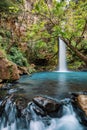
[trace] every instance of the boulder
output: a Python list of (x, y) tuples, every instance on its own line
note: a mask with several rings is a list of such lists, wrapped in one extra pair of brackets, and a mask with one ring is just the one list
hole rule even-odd
[(85, 113), (87, 117), (87, 95), (80, 95), (77, 97), (77, 101), (82, 110), (85, 112)]
[(45, 111), (49, 113), (54, 112), (55, 112), (60, 108), (60, 104), (54, 100), (44, 97), (40, 96), (38, 96), (34, 98), (33, 101), (34, 103)]
[(35, 107), (33, 109), (37, 115), (44, 116), (46, 116), (47, 113), (44, 111), (42, 110), (44, 109), (42, 109), (35, 104), (34, 103)]
[[(29, 102), (29, 99), (24, 96), (26, 95), (22, 94), (11, 94), (11, 95), (7, 97), (9, 98), (7, 98), (2, 102), (2, 106), (6, 106), (5, 105), (6, 103), (9, 99), (12, 103), (15, 103), (17, 111), (17, 115), (18, 117), (22, 116), (22, 113), (23, 111), (27, 106)], [(4, 105), (3, 105), (3, 104), (4, 104)]]
[(4, 56), (3, 52), (0, 52), (0, 79), (3, 80), (18, 80), (20, 78), (19, 73), (19, 71), (16, 64), (10, 61)]
[(29, 99), (27, 98), (26, 97), (24, 94), (20, 94), (16, 93), (15, 94), (11, 94), (10, 97), (9, 95), (7, 99), (12, 100), (10, 101), (15, 102), (17, 108), (21, 111), (26, 108), (28, 103), (29, 103)]
[(76, 113), (78, 119), (80, 123), (86, 126), (87, 126), (87, 92), (80, 92), (76, 94), (73, 94), (73, 102), (72, 102), (74, 110)]
[(26, 108), (29, 101), (25, 96), (26, 95), (20, 95), (20, 94), (16, 96), (15, 102), (18, 109), (19, 110), (21, 111)]

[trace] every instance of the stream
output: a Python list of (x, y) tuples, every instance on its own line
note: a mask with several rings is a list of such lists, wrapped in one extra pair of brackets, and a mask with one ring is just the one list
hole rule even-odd
[[(27, 118), (20, 117), (22, 118), (18, 118), (17, 115), (17, 111), (14, 103), (13, 105), (12, 102), (9, 100), (8, 100), (5, 107), (5, 111), (1, 119), (0, 120), (0, 130), (86, 130), (87, 128), (86, 128), (80, 124), (77, 118), (72, 106), (70, 102), (68, 102), (63, 106), (62, 117), (58, 118), (59, 117), (55, 118), (52, 118), (48, 116), (44, 117), (42, 117), (38, 115), (35, 113), (33, 104), (28, 105), (26, 109), (24, 110), (28, 113), (26, 117)], [(32, 119), (30, 121), (29, 118), (31, 115)]]
[[(0, 130), (87, 130), (87, 127), (80, 123), (78, 119), (78, 115), (76, 113), (70, 100), (70, 94), (73, 93), (79, 93), (87, 91), (87, 73), (85, 72), (68, 72), (64, 73), (52, 72), (41, 72), (39, 73), (35, 73), (31, 75), (25, 75), (20, 78), (17, 82), (18, 83), (14, 84), (15, 89), (12, 89), (8, 90), (9, 95), (10, 94), (15, 93), (21, 93), (25, 95), (31, 102), (27, 104), (27, 106), (22, 112), (23, 115), (19, 117), (17, 115), (17, 109), (15, 103), (9, 99), (6, 102), (4, 111), (1, 117), (0, 118)], [(48, 97), (50, 97), (55, 100), (59, 100), (64, 102), (62, 109), (60, 110), (61, 116), (58, 115), (59, 111), (56, 111), (56, 117), (54, 116), (52, 117), (48, 114), (44, 116), (42, 116), (36, 113), (35, 110), (35, 105), (32, 101), (33, 98), (38, 95), (44, 95)]]

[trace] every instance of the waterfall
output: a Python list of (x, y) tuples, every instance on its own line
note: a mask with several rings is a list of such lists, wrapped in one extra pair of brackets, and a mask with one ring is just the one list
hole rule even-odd
[(64, 41), (59, 38), (59, 70), (58, 71), (62, 72), (66, 72), (67, 71), (66, 58), (66, 46), (64, 42)]

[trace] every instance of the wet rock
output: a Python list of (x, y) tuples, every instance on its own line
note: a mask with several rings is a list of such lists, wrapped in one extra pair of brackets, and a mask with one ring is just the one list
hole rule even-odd
[(82, 110), (85, 112), (85, 113), (87, 117), (87, 95), (80, 95), (77, 97), (77, 101)]
[(1, 96), (2, 101), (1, 99), (0, 108), (0, 116), (3, 114), (7, 100), (8, 98), (3, 99)]
[(11, 89), (6, 93), (11, 94), (15, 93), (19, 90), (16, 88), (12, 88), (14, 89)]
[(2, 83), (2, 79), (0, 79), (0, 83)]
[(33, 110), (34, 110), (36, 114), (42, 116), (46, 116), (47, 113), (44, 111), (42, 110), (44, 109), (42, 109), (35, 104), (34, 105)]
[[(26, 95), (20, 94), (11, 94), (11, 95), (6, 98), (8, 99), (5, 99), (4, 103), (3, 101), (5, 107), (6, 102), (9, 100), (13, 103), (15, 103), (17, 111), (17, 116), (20, 117), (22, 116), (22, 111), (26, 108), (29, 101), (25, 96)], [(2, 106), (3, 106), (3, 105), (2, 104)]]
[(17, 66), (19, 71), (20, 76), (21, 75), (25, 74), (29, 74), (28, 69), (25, 67)]
[(27, 107), (28, 101), (28, 99), (27, 98), (20, 96), (22, 97), (18, 97), (15, 102), (16, 102), (16, 105), (19, 110), (22, 110)]
[(26, 95), (20, 94), (11, 94), (8, 99), (12, 101), (13, 103), (14, 101), (18, 109), (22, 111), (25, 107), (26, 108), (29, 101), (25, 96)]
[(9, 90), (12, 86), (12, 84), (10, 83), (3, 83), (1, 89), (2, 90)]
[(18, 80), (20, 78), (19, 73), (17, 66), (17, 65), (12, 62), (8, 60), (7, 59), (1, 51), (0, 53), (0, 79), (3, 80)]
[(0, 84), (0, 89), (2, 89), (3, 85), (4, 84)]
[(28, 120), (28, 121), (32, 119), (32, 112), (30, 111), (30, 107), (32, 104), (32, 102), (28, 103), (27, 107), (24, 109), (23, 109), (21, 114), (23, 118), (27, 118)]
[(77, 117), (80, 123), (86, 126), (87, 126), (87, 97), (86, 92), (80, 92), (79, 94), (75, 94), (72, 96), (74, 96), (73, 100), (72, 104), (73, 102), (73, 106), (75, 111), (77, 115)]
[(84, 69), (80, 69), (82, 70), (80, 71), (87, 72), (87, 68), (82, 68)]
[(34, 98), (33, 101), (34, 103), (45, 111), (49, 113), (54, 112), (55, 112), (59, 109), (61, 105), (57, 102), (56, 101), (45, 97), (39, 96), (38, 96)]

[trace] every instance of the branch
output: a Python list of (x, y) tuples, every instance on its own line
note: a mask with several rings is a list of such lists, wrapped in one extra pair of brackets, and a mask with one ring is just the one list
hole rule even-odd
[(85, 22), (85, 25), (84, 25), (82, 33), (80, 37), (78, 37), (80, 38), (76, 40), (77, 45), (76, 43), (77, 46), (82, 40), (83, 38), (83, 36), (87, 27), (87, 19)]
[[(49, 39), (47, 38), (41, 37), (41, 38), (34, 40), (30, 41), (34, 43), (40, 41), (40, 40)], [(58, 38), (58, 36), (51, 36), (48, 38)]]
[(46, 14), (38, 13), (33, 14), (35, 15), (39, 15), (47, 19), (54, 25), (56, 25), (52, 20), (50, 17), (46, 16)]
[(70, 49), (74, 52), (75, 52), (77, 56), (87, 64), (87, 56), (86, 56), (77, 49), (76, 47), (72, 46), (71, 41), (68, 39), (66, 39), (62, 37), (63, 38), (61, 38)]
[(52, 59), (57, 55), (58, 55), (58, 50), (54, 55), (49, 58)]
[(51, 18), (51, 13), (47, 0), (45, 0), (47, 5), (50, 16)]

